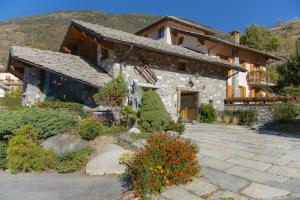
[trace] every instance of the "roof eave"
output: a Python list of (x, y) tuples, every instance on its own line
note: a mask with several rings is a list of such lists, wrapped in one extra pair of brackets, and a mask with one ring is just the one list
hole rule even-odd
[[(184, 20), (180, 21), (177, 19), (171, 16), (166, 16), (156, 21), (151, 24), (150, 24), (135, 32), (134, 34), (138, 35), (142, 33), (147, 30), (148, 30), (153, 27), (168, 20), (175, 21), (180, 23), (184, 23)], [(192, 25), (192, 23), (190, 24), (185, 23), (187, 25), (189, 26), (193, 26), (198, 29), (200, 29), (211, 34), (215, 34), (217, 32), (204, 27), (202, 27), (199, 25)]]
[(21, 62), (28, 65), (36, 67), (42, 69), (46, 71), (52, 72), (52, 73), (64, 76), (69, 77), (69, 78), (74, 80), (91, 86), (99, 89), (100, 88), (104, 86), (95, 85), (85, 81), (81, 80), (75, 78), (62, 73), (60, 73), (56, 71), (52, 70), (48, 68), (45, 68), (44, 66), (36, 64), (21, 58), (11, 55), (10, 60), (13, 59), (17, 60), (15, 61)]
[(134, 43), (126, 42), (119, 40), (104, 37), (98, 33), (95, 32), (85, 27), (73, 20), (72, 21), (71, 25), (77, 26), (95, 37), (102, 40), (117, 43), (122, 44), (128, 46), (135, 46), (139, 48), (146, 49), (151, 51), (160, 52), (166, 54), (184, 58), (190, 59), (198, 61), (201, 61), (206, 63), (213, 64), (225, 67), (229, 69), (233, 69), (238, 71), (242, 71), (242, 72), (246, 71), (246, 70), (238, 66), (220, 62), (216, 61), (205, 60), (203, 59), (186, 56), (179, 54), (168, 52), (161, 50), (155, 49), (150, 47), (142, 46), (144, 45), (139, 45)]
[(208, 40), (219, 43), (226, 45), (233, 46), (231, 47), (239, 48), (246, 51), (251, 51), (251, 52), (259, 54), (267, 57), (277, 61), (281, 61), (283, 59), (268, 53), (260, 51), (259, 50), (244, 46), (236, 44), (233, 43), (229, 41), (225, 41), (221, 39), (209, 35), (205, 35), (193, 32), (182, 30), (177, 28), (171, 27), (171, 29), (184, 33), (189, 33), (195, 36), (201, 37), (207, 40)]

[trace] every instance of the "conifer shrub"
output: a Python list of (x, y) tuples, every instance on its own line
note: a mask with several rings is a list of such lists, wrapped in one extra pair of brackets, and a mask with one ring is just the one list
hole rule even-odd
[(36, 106), (43, 108), (50, 108), (54, 109), (59, 110), (69, 111), (79, 115), (80, 116), (86, 116), (87, 113), (83, 110), (83, 105), (79, 103), (71, 102), (53, 101), (44, 101), (46, 102), (41, 102)]
[(200, 166), (196, 156), (198, 149), (191, 141), (177, 138), (170, 137), (164, 134), (153, 134), (148, 138), (146, 147), (138, 152), (130, 159), (126, 162), (128, 166), (127, 169), (127, 173), (132, 184), (132, 188), (135, 192), (135, 197), (146, 197), (149, 195), (161, 192), (163, 187), (187, 183), (192, 180), (192, 178), (198, 175), (200, 171)]
[(4, 111), (0, 112), (0, 139), (10, 135), (14, 135), (17, 129), (23, 125), (27, 124), (31, 124), (38, 132), (38, 138), (43, 139), (57, 134), (61, 134), (77, 125), (78, 121), (78, 117), (66, 112), (59, 110), (35, 108), (25, 108), (18, 111)]
[(299, 106), (292, 102), (287, 102), (289, 103), (277, 103), (273, 105), (272, 104), (269, 108), (273, 115), (275, 121), (287, 121), (295, 119), (299, 114)]
[(48, 168), (53, 168), (56, 163), (56, 156), (53, 150), (45, 150), (37, 144), (38, 132), (30, 125), (24, 125), (17, 130), (17, 134), (10, 139), (8, 144), (7, 155), (7, 165), (8, 169), (10, 169), (12, 173), (23, 172), (37, 171), (39, 172), (44, 170)]
[(66, 153), (58, 157), (58, 161), (56, 167), (57, 171), (60, 173), (69, 173), (79, 171), (83, 169), (89, 160), (89, 157), (94, 153), (94, 149), (90, 147), (87, 147), (80, 150), (79, 151)]
[(98, 136), (103, 132), (105, 127), (104, 128), (103, 122), (95, 118), (91, 117), (89, 118), (87, 118), (81, 121), (78, 126), (78, 131), (82, 139), (91, 140), (95, 139)]
[(7, 144), (4, 142), (0, 142), (0, 169), (1, 169), (5, 170), (7, 165), (6, 162), (6, 158), (7, 154), (6, 150), (7, 152)]
[(171, 117), (169, 113), (167, 111), (164, 105), (159, 96), (155, 91), (150, 90), (145, 92), (142, 101), (142, 106), (139, 113), (140, 117), (139, 124), (140, 128), (148, 132), (160, 131), (165, 129), (167, 125), (171, 122)]
[(126, 105), (128, 106), (123, 106), (120, 111), (121, 115), (122, 115), (121, 120), (121, 125), (128, 127), (129, 127), (133, 126), (137, 119), (137, 114), (133, 109), (131, 105)]
[(212, 105), (208, 104), (201, 104), (199, 110), (199, 121), (203, 123), (212, 123), (216, 121), (217, 114), (216, 111)]

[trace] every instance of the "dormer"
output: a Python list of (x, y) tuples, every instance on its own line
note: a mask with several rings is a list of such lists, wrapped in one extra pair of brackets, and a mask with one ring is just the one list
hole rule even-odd
[(147, 37), (151, 38), (155, 40), (160, 40), (166, 42), (169, 44), (179, 45), (177, 44), (178, 42), (176, 37), (175, 39), (172, 33), (172, 28), (184, 29), (185, 30), (208, 35), (214, 35), (215, 31), (211, 29), (195, 23), (175, 17), (171, 16), (167, 16), (151, 24), (136, 32), (135, 34), (140, 36)]

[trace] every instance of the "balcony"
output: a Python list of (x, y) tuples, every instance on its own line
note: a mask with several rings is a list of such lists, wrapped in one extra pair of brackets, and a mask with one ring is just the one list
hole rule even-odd
[(268, 103), (283, 102), (287, 102), (293, 100), (293, 98), (289, 96), (269, 96), (265, 97), (228, 97), (225, 99), (225, 103), (228, 104), (238, 103), (251, 104), (264, 104)]
[(247, 78), (248, 84), (254, 86), (274, 86), (276, 85), (276, 81), (265, 71), (253, 71), (248, 73)]

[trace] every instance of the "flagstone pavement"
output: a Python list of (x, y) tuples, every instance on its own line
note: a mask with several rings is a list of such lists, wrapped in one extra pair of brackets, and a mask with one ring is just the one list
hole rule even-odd
[(300, 138), (285, 137), (270, 135), (257, 134), (247, 128), (238, 126), (213, 125), (209, 124), (198, 124), (196, 125), (188, 125), (183, 137), (191, 139), (199, 145), (200, 149), (198, 156), (201, 167), (201, 177), (186, 185), (167, 188), (158, 199), (165, 200), (192, 200), (207, 199), (211, 200), (230, 199), (242, 200), (251, 199), (273, 199), (300, 200)]

